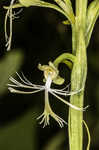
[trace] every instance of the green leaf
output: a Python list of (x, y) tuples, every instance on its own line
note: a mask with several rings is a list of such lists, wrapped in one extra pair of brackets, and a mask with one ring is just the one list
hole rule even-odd
[[(70, 2), (66, 2), (66, 5), (65, 2), (58, 0), (59, 1), (55, 0), (55, 2), (60, 6), (58, 6), (54, 4), (39, 0), (27, 0), (29, 1), (25, 0), (19, 0), (19, 3), (13, 5), (12, 8), (16, 8), (25, 7), (35, 6), (42, 7), (51, 8), (59, 12), (65, 16), (67, 18), (68, 18), (69, 21), (73, 24), (75, 21), (75, 19), (72, 7)], [(4, 6), (5, 9), (7, 9), (10, 7)]]
[(88, 8), (87, 17), (86, 21), (87, 19), (86, 27), (86, 31), (85, 35), (86, 41), (86, 45), (87, 47), (90, 41), (91, 35), (96, 21), (99, 16), (99, 0), (95, 0), (93, 1), (92, 1)]
[[(12, 7), (13, 9), (22, 7), (26, 7), (35, 6), (42, 7), (51, 8), (59, 12), (65, 16), (66, 16), (65, 12), (59, 7), (57, 5), (46, 2), (38, 0), (32, 1), (34, 0), (30, 1), (32, 0), (28, 0), (28, 4), (27, 1), (25, 2), (21, 0), (22, 1), (18, 1), (21, 3), (14, 4)], [(10, 7), (8, 6), (4, 6), (4, 9), (8, 9)]]
[[(36, 118), (32, 119), (33, 111), (34, 110), (27, 112), (25, 115), (19, 118), (15, 119), (15, 121), (14, 121), (8, 125), (4, 126), (6, 127), (0, 128), (0, 149), (3, 150), (36, 150)], [(36, 116), (36, 113), (35, 114)]]
[(19, 50), (15, 51), (13, 49), (11, 52), (7, 52), (5, 56), (0, 60), (0, 95), (2, 95), (7, 89), (7, 84), (9, 79), (8, 79), (10, 75), (14, 74), (20, 67), (22, 65), (23, 59), (23, 55)]
[(19, 0), (19, 1), (23, 6), (28, 7), (29, 7), (38, 2), (40, 1), (38, 0)]
[(74, 22), (75, 24), (75, 18), (72, 7), (71, 2), (68, 0), (63, 1), (61, 0), (53, 0), (64, 10), (65, 14), (65, 15), (73, 26)]

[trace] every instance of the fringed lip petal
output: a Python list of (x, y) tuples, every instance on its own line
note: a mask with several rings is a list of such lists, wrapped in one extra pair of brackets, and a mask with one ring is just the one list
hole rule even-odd
[(44, 123), (43, 124), (43, 128), (51, 123), (49, 123), (50, 116), (58, 123), (61, 128), (64, 127), (64, 124), (67, 124), (62, 118), (55, 114), (52, 110), (49, 102), (49, 97), (48, 92), (49, 91), (45, 90), (45, 103), (44, 112), (37, 118), (38, 119), (36, 120), (41, 119), (40, 124)]
[(67, 122), (62, 119), (62, 118), (55, 114), (54, 114), (53, 118), (57, 121), (60, 127), (63, 128), (65, 123), (67, 126)]
[(49, 114), (42, 113), (37, 119), (37, 120), (41, 119), (41, 121), (39, 122), (40, 126), (43, 122), (44, 123), (43, 126), (43, 128), (48, 125), (49, 125)]
[(42, 120), (38, 123), (41, 124), (43, 123), (43, 128), (48, 125), (50, 125), (49, 118), (50, 120), (50, 116), (58, 123), (61, 128), (65, 126), (63, 125), (68, 123), (65, 121), (60, 117), (53, 112), (49, 113), (45, 112), (47, 113), (43, 112), (37, 119), (37, 120), (41, 119)]

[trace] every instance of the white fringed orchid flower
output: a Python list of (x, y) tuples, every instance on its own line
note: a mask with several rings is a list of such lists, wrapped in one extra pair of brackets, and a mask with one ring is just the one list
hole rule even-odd
[[(45, 85), (40, 85), (32, 84), (22, 73), (22, 77), (17, 73), (16, 73), (18, 77), (20, 80), (20, 82), (15, 79), (12, 77), (9, 78), (9, 79), (12, 83), (13, 84), (8, 84), (9, 88), (8, 86), (9, 91), (13, 93), (26, 94), (31, 94), (36, 93), (42, 91), (46, 92), (45, 93), (45, 101), (44, 112), (36, 119), (41, 119), (40, 124), (44, 123), (43, 127), (49, 125), (49, 118), (50, 116), (55, 119), (61, 128), (64, 127), (64, 124), (67, 124), (64, 120), (54, 113), (52, 109), (51, 108), (49, 101), (49, 94), (51, 94), (57, 98), (59, 100), (63, 102), (63, 103), (76, 110), (82, 111), (86, 108), (83, 109), (73, 105), (62, 98), (61, 96), (66, 96), (73, 95), (78, 93), (83, 90), (81, 89), (77, 91), (72, 92), (66, 91), (66, 88), (62, 89), (57, 89), (51, 88), (51, 86), (52, 82), (60, 85), (64, 83), (64, 79), (59, 76), (59, 72), (56, 67), (52, 64), (54, 63), (49, 62), (49, 65), (43, 65), (42, 67), (40, 63), (38, 66), (38, 68), (43, 71), (44, 71), (44, 77)], [(25, 90), (19, 90), (16, 88), (21, 88)], [(30, 91), (26, 91), (25, 89), (32, 90)]]

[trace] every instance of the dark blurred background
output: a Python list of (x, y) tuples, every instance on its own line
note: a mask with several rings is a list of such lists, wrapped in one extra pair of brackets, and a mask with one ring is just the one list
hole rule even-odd
[[(62, 150), (68, 149), (68, 129), (66, 125), (63, 129), (60, 129), (56, 122), (51, 118), (51, 124), (43, 129), (36, 119), (43, 111), (44, 103), (44, 92), (38, 93), (34, 95), (21, 95), (11, 94), (7, 89), (7, 85), (9, 76), (14, 75), (16, 71), (21, 72), (22, 71), (29, 80), (33, 83), (42, 84), (43, 76), (42, 72), (37, 69), (38, 63), (45, 64), (49, 61), (53, 61), (56, 57), (65, 52), (71, 52), (72, 46), (72, 41), (71, 43), (72, 36), (71, 27), (62, 23), (65, 19), (64, 16), (53, 10), (45, 8), (31, 7), (27, 8), (23, 8), (22, 12), (18, 16), (20, 18), (13, 20), (13, 29), (12, 50), (9, 52), (7, 52), (5, 47), (4, 26), (4, 20), (6, 12), (3, 8), (3, 6), (9, 5), (10, 1), (0, 0), (0, 149), (3, 150), (54, 150)], [(99, 87), (99, 49), (98, 51), (99, 43), (99, 21), (97, 21), (87, 50), (88, 58), (88, 72), (86, 84), (85, 97), (85, 106), (88, 105), (90, 106), (86, 112), (84, 112), (84, 118), (88, 124), (91, 135), (91, 150), (99, 150)], [(55, 112), (59, 115), (66, 120), (68, 120), (68, 107), (59, 102), (54, 98), (52, 96), (50, 101)], [(65, 67), (64, 65), (60, 65), (60, 73), (66, 80), (67, 85), (70, 81), (70, 71), (68, 68), (64, 69)], [(87, 135), (84, 129), (84, 149), (86, 149), (87, 141)], [(75, 1), (73, 0), (73, 5)], [(54, 104), (52, 102), (54, 99)]]

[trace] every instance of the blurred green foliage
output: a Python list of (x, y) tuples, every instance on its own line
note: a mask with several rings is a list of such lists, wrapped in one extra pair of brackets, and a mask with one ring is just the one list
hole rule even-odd
[(7, 84), (9, 80), (9, 77), (14, 74), (15, 74), (15, 72), (19, 69), (22, 64), (23, 60), (23, 55), (21, 51), (17, 49), (16, 51), (12, 50), (11, 52), (6, 53), (5, 57), (4, 55), (3, 57), (0, 61), (0, 95), (4, 94), (5, 90), (7, 90)]
[(33, 119), (31, 118), (32, 114), (32, 111), (28, 111), (30, 112), (25, 113), (25, 115), (21, 117), (18, 119), (17, 119), (13, 122), (8, 124), (7, 126), (0, 128), (0, 149), (5, 150), (36, 150), (36, 126), (35, 119)]
[(61, 150), (62, 148), (61, 149), (62, 144), (65, 140), (65, 136), (63, 132), (62, 131), (58, 133), (53, 137), (52, 136), (52, 140), (51, 138), (44, 147), (43, 150)]

